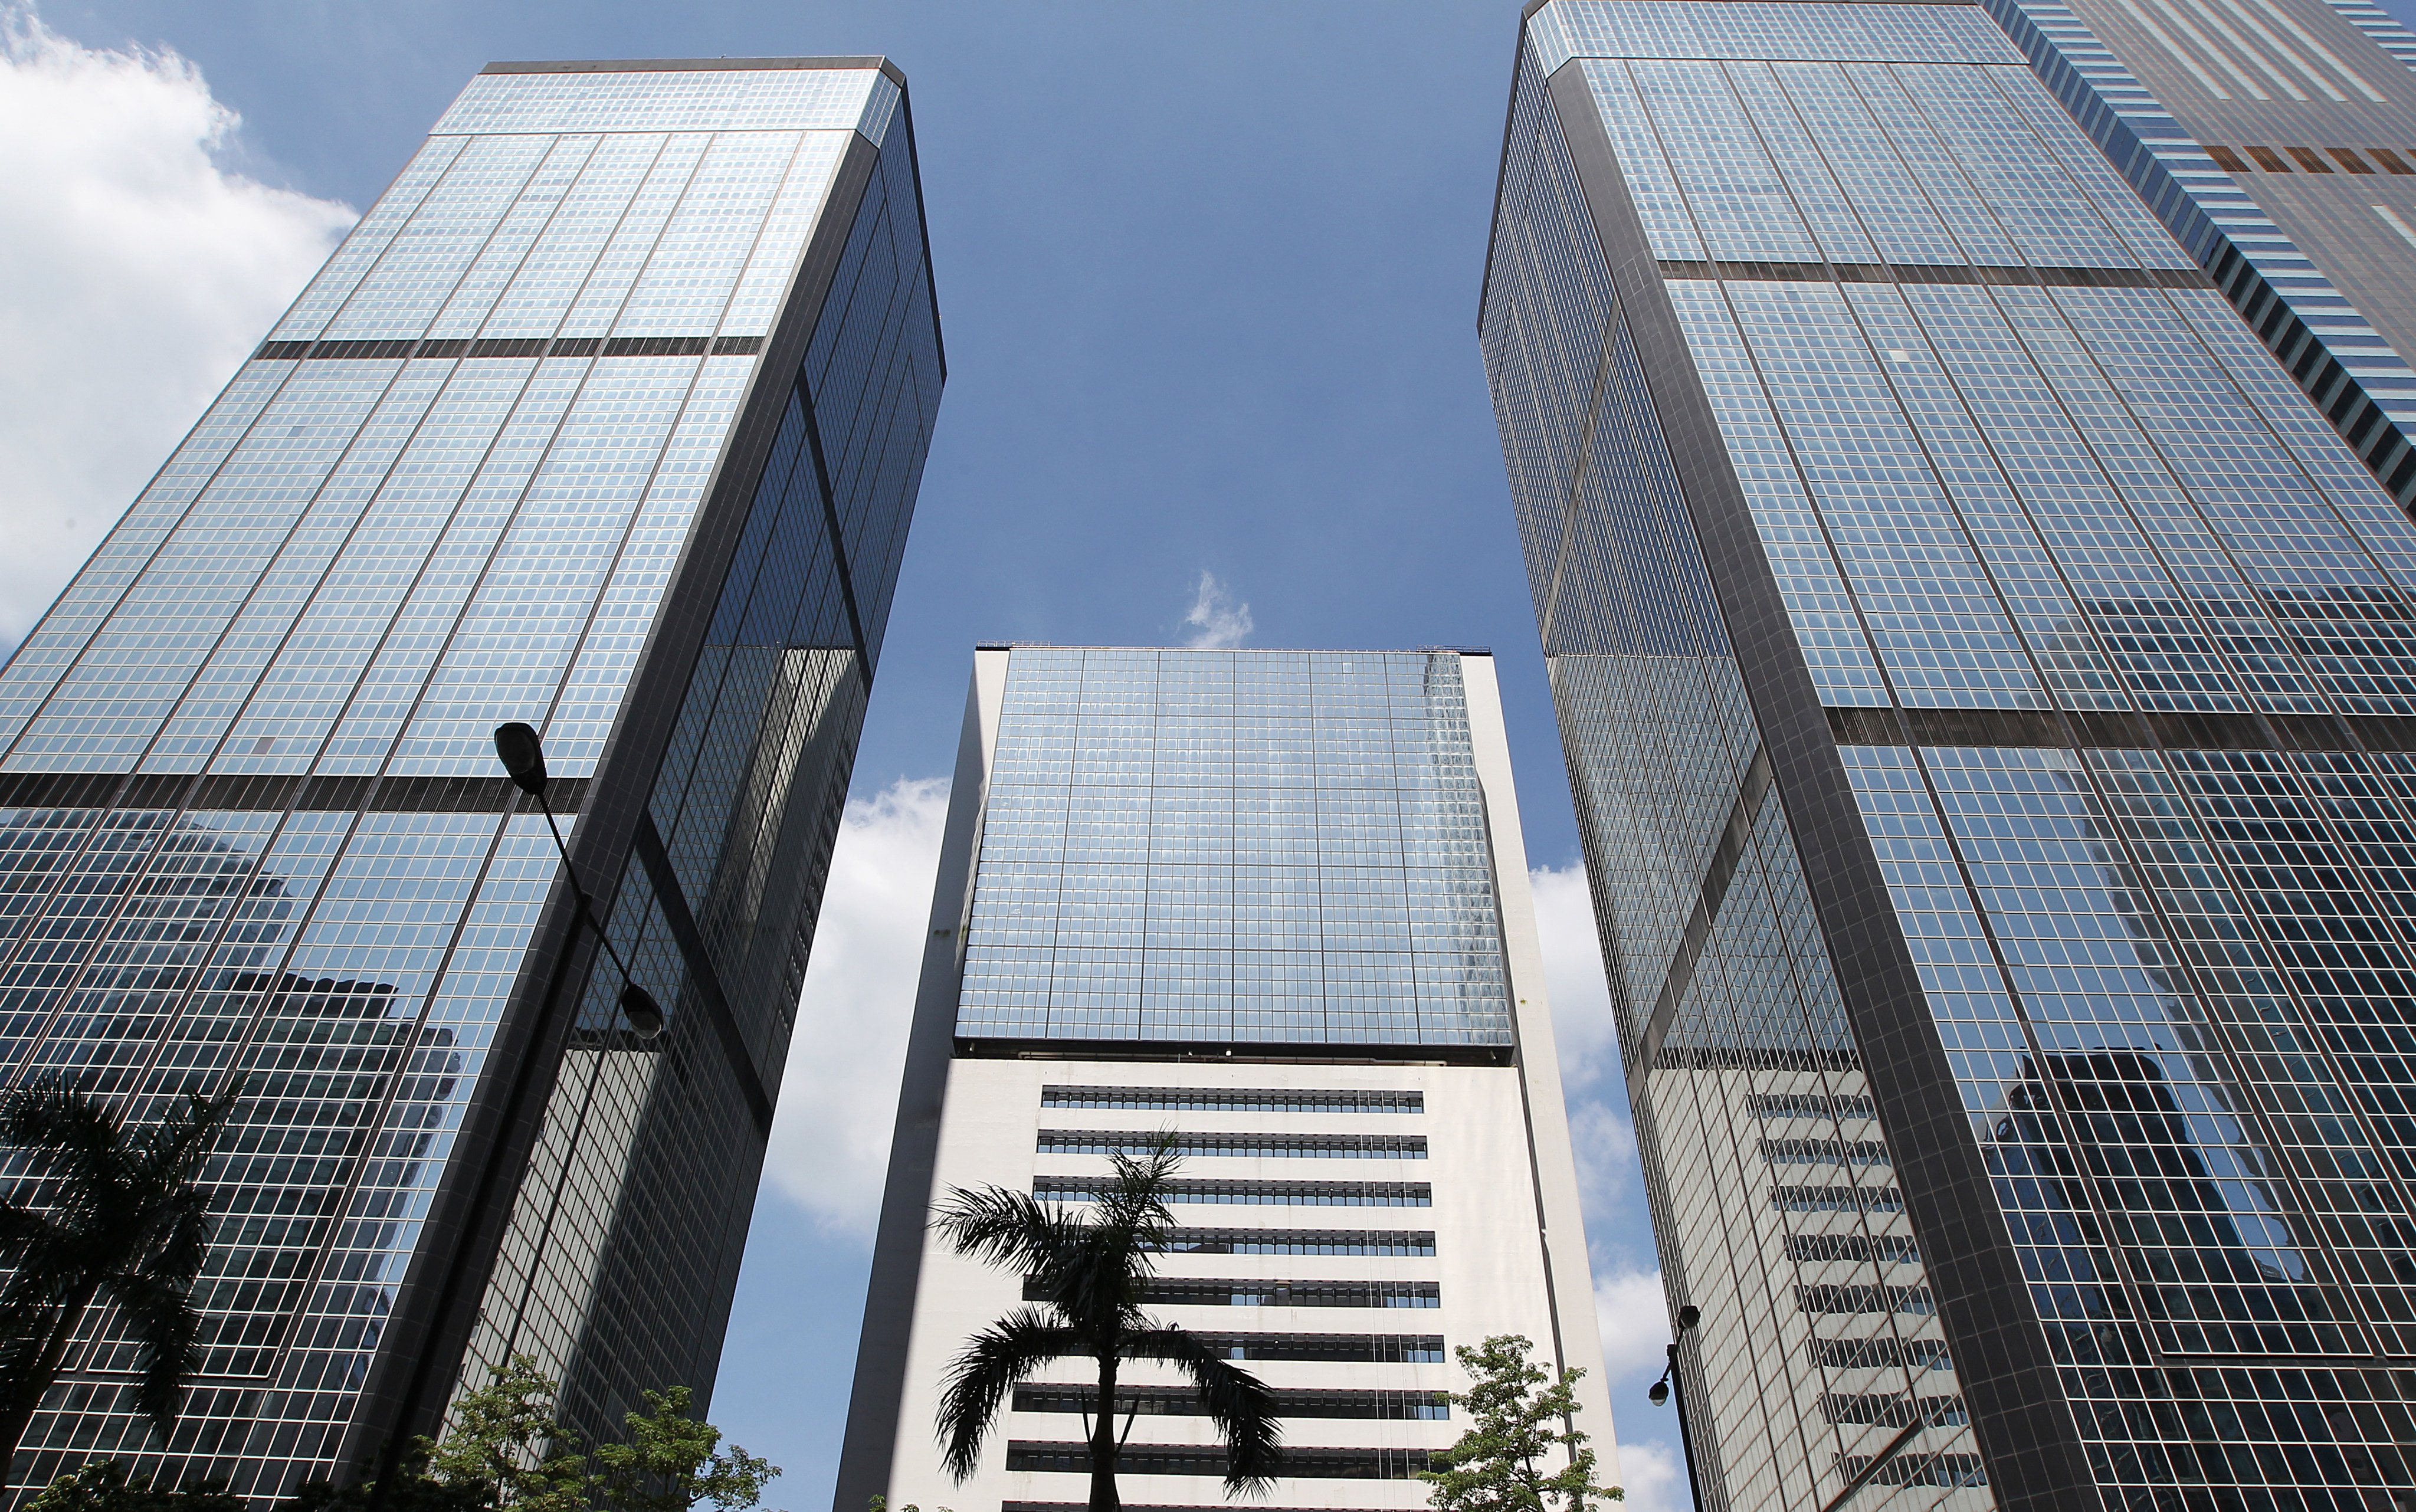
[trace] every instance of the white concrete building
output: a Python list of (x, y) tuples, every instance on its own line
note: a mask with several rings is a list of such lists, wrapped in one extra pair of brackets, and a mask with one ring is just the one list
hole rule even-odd
[[(1577, 1188), (1493, 665), (1487, 654), (1013, 648), (979, 650), (944, 848), (835, 1507), (862, 1512), (871, 1496), (964, 1512), (1053, 1512), (1085, 1503), (1089, 1472), (1078, 1391), (1095, 1383), (1082, 1361), (1040, 1370), (1000, 1417), (972, 1481), (957, 1486), (943, 1470), (934, 1417), (947, 1368), (972, 1335), (1023, 1303), (1021, 1278), (955, 1256), (928, 1229), (930, 1205), (951, 1188), (994, 1185), (1081, 1202), (1113, 1148), (1137, 1149), (1173, 1130), (1185, 1154), (1177, 1187), (1178, 1243), (1159, 1265), (1150, 1310), (1215, 1340), (1279, 1393), (1290, 1463), (1261, 1507), (1401, 1509), (1426, 1504), (1425, 1457), (1465, 1430), (1442, 1395), (1467, 1384), (1450, 1351), (1501, 1333), (1525, 1334), (1542, 1361), (1587, 1370), (1578, 1394), (1608, 1482), (1619, 1480)], [(1119, 1399), (1140, 1410), (1120, 1461), (1127, 1506), (1187, 1509), (1222, 1504), (1222, 1448), (1170, 1369), (1129, 1366)]]

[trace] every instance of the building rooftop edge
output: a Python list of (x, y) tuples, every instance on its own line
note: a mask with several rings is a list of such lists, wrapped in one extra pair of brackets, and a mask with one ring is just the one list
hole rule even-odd
[(904, 74), (885, 57), (875, 55), (822, 56), (501, 61), (491, 62), (479, 71), (484, 74), (653, 72), (788, 70), (877, 68), (902, 88), (906, 82)]

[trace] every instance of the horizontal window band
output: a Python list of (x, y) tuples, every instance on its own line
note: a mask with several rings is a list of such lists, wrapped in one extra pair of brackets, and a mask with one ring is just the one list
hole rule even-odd
[[(1429, 1469), (1428, 1452), (1422, 1449), (1342, 1449), (1286, 1447), (1277, 1474), (1284, 1479), (1412, 1479)], [(1223, 1446), (1162, 1445), (1126, 1443), (1119, 1451), (1116, 1463), (1119, 1474), (1223, 1477), (1227, 1471), (1227, 1452)], [(1089, 1474), (1091, 1467), (1089, 1447), (1082, 1443), (1009, 1442), (1006, 1470)]]
[(1164, 1252), (1182, 1254), (1269, 1254), (1427, 1257), (1436, 1255), (1436, 1235), (1434, 1232), (1207, 1229), (1176, 1229), (1163, 1247)]
[(1280, 1090), (1044, 1085), (1041, 1107), (1127, 1111), (1269, 1112), (1352, 1112), (1423, 1113), (1423, 1092), (1314, 1090), (1284, 1091)]
[(1937, 1339), (1901, 1339), (1891, 1335), (1855, 1338), (1814, 1338), (1807, 1341), (1807, 1358), (1814, 1368), (1826, 1369), (1885, 1368), (1908, 1368), (1916, 1370), (1951, 1368), (1946, 1343)]
[[(1392, 1420), (1448, 1419), (1450, 1399), (1444, 1392), (1417, 1390), (1275, 1389), (1273, 1393), (1280, 1417)], [(1095, 1408), (1098, 1394), (1096, 1385), (1044, 1383), (1019, 1385), (1012, 1399), (1012, 1411), (1049, 1414), (1089, 1413)], [(1185, 1387), (1120, 1387), (1116, 1394), (1116, 1413), (1144, 1415), (1207, 1416), (1196, 1391)]]
[[(1427, 1159), (1428, 1143), (1423, 1135), (1353, 1135), (1219, 1133), (1183, 1133), (1172, 1136), (1174, 1153), (1184, 1157), (1335, 1158)], [(1035, 1153), (1144, 1156), (1158, 1147), (1161, 1136), (1156, 1133), (1043, 1129), (1038, 1132)]]
[(2383, 716), (2288, 714), (2076, 712), (2062, 715), (2036, 710), (1830, 707), (1827, 711), (1834, 737), (1839, 745), (1908, 745), (1943, 747), (2019, 747), (2100, 748), (2265, 749), (2416, 751), (2416, 718)]
[[(1870, 1479), (1882, 1486), (1984, 1487), (1989, 1484), (1983, 1460), (1976, 1453), (1942, 1453), (1926, 1455), (1909, 1451), (1880, 1464)], [(1835, 1461), (1840, 1475), (1850, 1480), (1870, 1467), (1873, 1457), (1857, 1455), (1839, 1455)]]
[[(397, 777), (183, 774), (0, 773), (0, 809), (87, 809), (276, 811), (294, 810), (397, 812), (504, 813), (514, 809), (521, 795), (509, 779), (502, 777)], [(554, 778), (547, 793), (557, 812), (576, 812), (583, 804), (587, 778)]]
[(1880, 1235), (1823, 1233), (1806, 1234), (1787, 1234), (1785, 1251), (1791, 1260), (1808, 1263), (1839, 1262), (1843, 1261), (1918, 1263), (1918, 1242), (1910, 1235)]
[(1789, 1212), (1869, 1212), (1902, 1213), (1905, 1205), (1897, 1187), (1872, 1188), (1850, 1185), (1783, 1185), (1771, 1187), (1773, 1204), (1777, 1210)]
[[(1250, 1205), (1431, 1206), (1431, 1187), (1424, 1183), (1366, 1182), (1318, 1182), (1186, 1180), (1178, 1178), (1166, 1182), (1160, 1189), (1170, 1203), (1225, 1203)], [(1035, 1177), (1032, 1192), (1037, 1198), (1068, 1202), (1095, 1202), (1109, 1183), (1080, 1178)]]
[(1258, 1064), (1287, 1065), (1317, 1063), (1382, 1065), (1509, 1066), (1515, 1051), (1505, 1031), (1495, 1044), (1441, 1044), (1262, 1040), (1155, 1040), (1098, 1037), (1029, 1038), (957, 1037), (954, 1049), (958, 1058), (1000, 1059), (1215, 1062), (1227, 1066)]
[(1794, 1288), (1800, 1311), (1813, 1315), (1848, 1315), (1893, 1312), (1929, 1316), (1937, 1311), (1936, 1301), (1926, 1286), (1883, 1286), (1872, 1284), (1810, 1284)]
[[(1142, 1301), (1169, 1306), (1352, 1308), (1439, 1308), (1439, 1283), (1428, 1281), (1354, 1281), (1334, 1280), (1287, 1281), (1156, 1277), (1144, 1283)], [(1023, 1294), (1024, 1301), (1047, 1301), (1050, 1293), (1037, 1279), (1026, 1278)]]
[(1960, 1395), (1923, 1397), (1916, 1399), (1900, 1394), (1831, 1394), (1822, 1397), (1823, 1414), (1831, 1424), (1872, 1425), (1903, 1428), (1919, 1421), (1931, 1426), (1962, 1426), (1968, 1422), (1968, 1413)]
[(1795, 1093), (1791, 1094), (1751, 1094), (1746, 1100), (1747, 1113), (1764, 1119), (1810, 1118), (1824, 1119), (1876, 1119), (1875, 1107), (1870, 1096), (1858, 1094)]
[(1194, 1331), (1193, 1336), (1218, 1356), (1233, 1360), (1327, 1362), (1374, 1364), (1442, 1363), (1446, 1355), (1443, 1337), (1386, 1334), (1213, 1333)]
[(1890, 264), (1663, 259), (1657, 264), (1664, 279), (1806, 282), (1845, 281), (1875, 283), (1981, 284), (2016, 286), (2212, 288), (2211, 280), (2198, 268), (2104, 268), (2067, 266), (2024, 267), (1963, 265), (1897, 265)]
[(1889, 1165), (1893, 1160), (1883, 1142), (1873, 1140), (1842, 1141), (1832, 1138), (1764, 1139), (1759, 1142), (1759, 1151), (1766, 1163), (1790, 1165), (1826, 1164)]
[[(1665, 1042), (1653, 1051), (1647, 1071), (1810, 1071), (1850, 1072), (1862, 1069), (1858, 1052), (1847, 1048), (1809, 1049), (1747, 1044), (1714, 1045), (1671, 1044)], [(1649, 1076), (1640, 1085), (1649, 1087)]]
[(352, 360), (417, 358), (478, 358), (618, 355), (749, 355), (761, 354), (763, 337), (706, 335), (597, 338), (455, 339), (430, 340), (272, 340), (264, 343), (254, 355), (254, 360)]

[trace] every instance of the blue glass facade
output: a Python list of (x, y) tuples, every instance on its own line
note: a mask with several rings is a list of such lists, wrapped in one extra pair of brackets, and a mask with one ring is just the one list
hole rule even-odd
[(2415, 846), (2416, 527), (2058, 98), (1991, 8), (1958, 5), (1549, 0), (1525, 24), (1480, 326), (1581, 824), (1670, 1300), (1703, 1308), (1686, 1354), (1707, 1505), (1820, 1507), (1852, 1486), (1854, 1506), (2373, 1506), (2408, 1498), (2416, 1324), (2407, 1117), (2416, 936), (2397, 858)]
[(2403, 506), (2416, 506), (2416, 319), (2408, 284), (2416, 273), (2416, 37), (2368, 0), (1983, 0), (2043, 80), (2377, 476)]
[[(944, 373), (901, 81), (876, 58), (494, 68), (474, 81), (8, 664), (0, 696), (0, 1079), (63, 1077), (145, 1112), (166, 1097), (249, 1078), (235, 1129), (207, 1169), (219, 1217), (199, 1292), (206, 1362), (164, 1443), (132, 1409), (132, 1359), (109, 1316), (95, 1316), (11, 1472), (23, 1488), (98, 1453), (268, 1497), (306, 1477), (353, 1474), (387, 1443), (434, 1428), (455, 1388), (519, 1352), (561, 1379), (571, 1422), (609, 1432), (646, 1386), (710, 1386), (825, 869)], [(642, 1040), (617, 1018), (617, 977), (579, 930), (545, 821), (497, 774), (489, 732), (517, 718), (542, 731), (581, 880), (670, 1026)]]
[(1487, 828), (1455, 653), (1201, 652), (1029, 647), (1012, 657), (989, 787), (957, 1027), (959, 1039), (1460, 1047), (1506, 1055), (1513, 1037)]

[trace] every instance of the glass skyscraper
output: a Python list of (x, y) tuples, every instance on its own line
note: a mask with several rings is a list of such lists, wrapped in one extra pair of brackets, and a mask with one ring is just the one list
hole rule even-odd
[[(495, 65), (474, 80), (7, 665), (0, 688), (0, 1081), (64, 1079), (146, 1117), (170, 1097), (247, 1081), (239, 1114), (206, 1170), (217, 1219), (198, 1292), (204, 1364), (164, 1444), (133, 1409), (133, 1361), (113, 1317), (96, 1311), (27, 1437), (9, 1484), (33, 1487), (94, 1455), (267, 1498), (310, 1476), (349, 1477), (388, 1444), (434, 1429), (452, 1394), (518, 1352), (561, 1381), (569, 1423), (610, 1435), (647, 1386), (711, 1386), (829, 854), (944, 373), (902, 78), (876, 57)], [(543, 819), (499, 772), (489, 733), (517, 719), (542, 731), (580, 883), (669, 1026), (643, 1037), (618, 1017), (619, 978), (582, 929)]]
[[(929, 1208), (952, 1188), (996, 1185), (1071, 1205), (1091, 1201), (1112, 1151), (1140, 1152), (1171, 1131), (1185, 1158), (1170, 1193), (1179, 1229), (1144, 1301), (1151, 1314), (1196, 1331), (1276, 1389), (1291, 1459), (1267, 1499), (1272, 1508), (1410, 1509), (1426, 1504), (1427, 1455), (1464, 1432), (1444, 1394), (1467, 1385), (1450, 1350), (1502, 1333), (1527, 1336), (1545, 1364), (1586, 1369), (1578, 1393), (1608, 1481), (1618, 1477), (1574, 1170), (1492, 658), (1477, 652), (1169, 650), (1021, 646), (980, 649), (956, 771), (834, 1506), (862, 1512), (871, 1499), (1008, 1512), (1079, 1512), (1089, 1493), (1083, 1414), (1096, 1402), (1096, 1373), (1069, 1359), (1017, 1388), (969, 1483), (956, 1487), (941, 1468), (933, 1414), (948, 1366), (973, 1335), (1024, 1302), (1022, 1279), (954, 1255), (928, 1232)], [(1165, 1366), (1126, 1364), (1118, 1408), (1135, 1414), (1118, 1471), (1126, 1506), (1194, 1508), (1220, 1502), (1225, 1455), (1191, 1394)]]
[(1683, 1353), (1705, 1506), (1733, 1507), (2407, 1507), (2416, 1374), (2416, 527), (2129, 182), (1986, 6), (1812, 0), (1548, 0), (1523, 26), (1481, 310), (1482, 340), (1589, 864), (1669, 1301), (1701, 1308)]
[(1983, 0), (2036, 71), (2401, 504), (2416, 504), (2416, 37), (2367, 0)]

